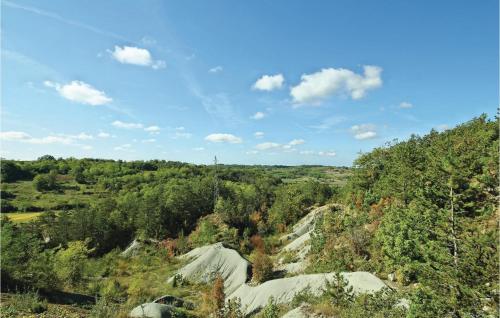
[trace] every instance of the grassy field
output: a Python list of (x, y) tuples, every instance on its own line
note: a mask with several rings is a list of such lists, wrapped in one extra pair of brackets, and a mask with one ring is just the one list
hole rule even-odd
[(2, 213), (2, 216), (7, 216), (11, 221), (16, 222), (26, 222), (31, 221), (37, 218), (43, 212), (18, 212), (14, 213)]

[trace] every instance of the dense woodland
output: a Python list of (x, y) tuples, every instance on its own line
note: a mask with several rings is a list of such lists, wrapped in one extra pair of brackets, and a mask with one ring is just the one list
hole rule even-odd
[[(498, 122), (482, 116), (444, 132), (432, 131), (423, 137), (413, 136), (404, 142), (396, 141), (359, 156), (352, 168), (317, 167), (205, 166), (155, 160), (130, 162), (92, 159), (57, 159), (48, 155), (33, 161), (1, 161), (2, 199), (1, 266), (2, 290), (12, 297), (1, 307), (6, 316), (47, 310), (46, 296), (60, 291), (95, 296), (98, 303), (82, 306), (85, 315), (100, 317), (120, 316), (132, 307), (166, 292), (191, 297), (202, 304), (204, 296), (193, 296), (193, 290), (209, 293), (210, 286), (162, 286), (178, 265), (174, 256), (182, 254), (194, 247), (222, 241), (253, 261), (256, 281), (264, 281), (273, 275), (270, 257), (280, 244), (278, 238), (314, 206), (334, 203), (333, 208), (317, 223), (312, 238), (311, 263), (306, 272), (369, 271), (384, 279), (389, 275), (395, 275), (394, 291), (382, 295), (349, 297), (333, 285), (323, 297), (299, 296), (321, 309), (341, 317), (480, 317), (495, 314), (499, 307), (498, 278), (498, 155), (499, 151)], [(156, 242), (139, 258), (124, 261), (118, 254), (135, 238)], [(272, 303), (260, 315), (277, 318), (278, 309)], [(181, 314), (189, 316), (210, 313), (210, 306), (201, 305), (199, 310)], [(409, 309), (403, 309), (395, 305), (400, 298), (409, 300)], [(15, 221), (17, 215), (37, 214), (25, 222)], [(16, 304), (30, 304), (31, 308), (19, 308)]]

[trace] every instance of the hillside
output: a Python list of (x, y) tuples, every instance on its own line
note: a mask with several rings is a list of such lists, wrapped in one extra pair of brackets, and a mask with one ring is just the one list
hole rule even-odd
[[(337, 317), (494, 317), (498, 311), (498, 194), (498, 121), (483, 116), (443, 132), (432, 131), (427, 135), (389, 144), (359, 156), (352, 169), (315, 166), (284, 167), (280, 166), (203, 166), (164, 161), (130, 162), (89, 159), (57, 159), (47, 156), (31, 162), (2, 161), (2, 212), (41, 213), (18, 223), (2, 217), (1, 254), (2, 291), (8, 293), (1, 306), (2, 316), (10, 317), (44, 311), (44, 317), (126, 317), (131, 311), (160, 310), (182, 317), (241, 317), (249, 314), (264, 317), (324, 316)], [(65, 300), (53, 296), (65, 292)], [(80, 299), (95, 296), (90, 303)]]

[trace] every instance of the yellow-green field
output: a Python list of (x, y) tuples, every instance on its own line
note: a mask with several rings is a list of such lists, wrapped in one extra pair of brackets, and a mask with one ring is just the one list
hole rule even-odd
[(27, 222), (33, 220), (39, 216), (43, 212), (30, 212), (26, 213), (2, 213), (2, 216), (6, 215), (11, 221), (16, 222)]

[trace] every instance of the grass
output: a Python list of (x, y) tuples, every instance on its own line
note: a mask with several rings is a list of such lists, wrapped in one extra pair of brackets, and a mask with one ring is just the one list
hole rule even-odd
[(43, 213), (41, 212), (27, 212), (23, 213), (21, 212), (17, 212), (15, 213), (2, 213), (2, 216), (7, 216), (12, 222), (16, 222), (18, 223), (31, 221), (35, 219), (40, 215)]

